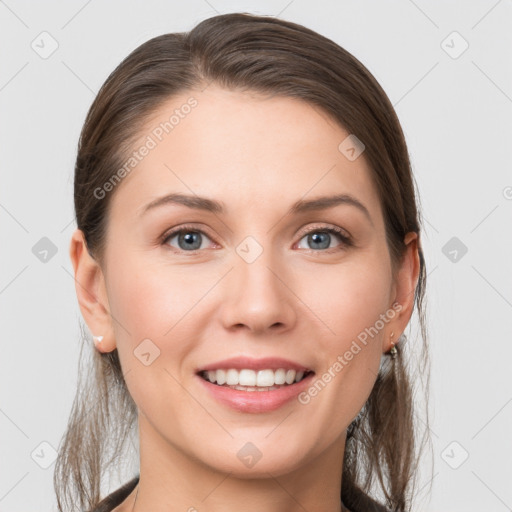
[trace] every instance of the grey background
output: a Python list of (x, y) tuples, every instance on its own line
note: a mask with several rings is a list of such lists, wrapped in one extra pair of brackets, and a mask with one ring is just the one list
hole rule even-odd
[[(512, 6), (510, 1), (433, 2), (405, 0), (395, 1), (214, 1), (166, 2), (162, 1), (102, 2), (98, 0), (32, 2), (9, 0), (0, 2), (0, 126), (1, 152), (0, 223), (3, 241), (0, 256), (1, 365), (0, 380), (0, 512), (56, 510), (52, 484), (53, 452), (61, 441), (75, 391), (80, 318), (68, 252), (70, 236), (75, 227), (72, 203), (73, 166), (79, 133), (89, 105), (106, 77), (129, 52), (146, 40), (161, 33), (189, 30), (201, 20), (219, 13), (237, 11), (270, 14), (302, 24), (336, 41), (363, 62), (380, 82), (394, 104), (406, 135), (427, 227), (422, 239), (427, 258), (429, 323), (432, 358), (431, 424), (434, 447), (433, 495), (425, 492), (431, 476), (425, 459), (421, 492), (416, 505), (417, 512), (452, 511), (501, 511), (512, 510), (512, 409), (511, 362), (512, 252), (512, 180), (510, 146), (512, 131)], [(54, 246), (55, 254), (38, 252), (49, 246), (46, 236)], [(55, 40), (58, 47), (50, 56), (41, 54), (50, 50)]]

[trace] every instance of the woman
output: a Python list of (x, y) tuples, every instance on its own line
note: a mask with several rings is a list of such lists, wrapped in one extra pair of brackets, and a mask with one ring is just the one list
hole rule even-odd
[[(405, 331), (416, 304), (424, 343), (422, 369), (427, 367), (424, 297), (426, 270), (420, 242), (420, 220), (406, 144), (396, 115), (384, 91), (358, 60), (330, 40), (302, 26), (271, 17), (235, 13), (208, 18), (188, 33), (162, 35), (146, 42), (129, 55), (108, 78), (91, 107), (80, 138), (75, 173), (75, 204), (77, 224), (70, 247), (80, 309), (94, 340), (93, 376), (80, 385), (56, 464), (55, 484), (60, 512), (75, 504), (93, 511), (202, 510), (330, 511), (410, 510), (419, 454)], [(101, 483), (109, 467), (119, 467), (132, 426), (138, 424), (139, 466), (135, 477), (101, 501)], [(370, 496), (377, 482), (382, 501)]]

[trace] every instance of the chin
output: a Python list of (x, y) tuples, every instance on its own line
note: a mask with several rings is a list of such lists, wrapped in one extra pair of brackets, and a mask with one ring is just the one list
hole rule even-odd
[(297, 451), (291, 447), (289, 456), (277, 447), (271, 447), (267, 445), (266, 448), (258, 449), (253, 443), (245, 442), (234, 454), (232, 451), (219, 453), (217, 459), (210, 461), (203, 461), (212, 468), (222, 473), (229, 473), (231, 477), (242, 479), (262, 479), (269, 478), (269, 474), (273, 476), (285, 475), (298, 469), (304, 462), (302, 458), (298, 458)]

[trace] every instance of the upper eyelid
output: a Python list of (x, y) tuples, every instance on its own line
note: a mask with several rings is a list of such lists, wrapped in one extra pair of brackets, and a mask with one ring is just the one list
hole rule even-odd
[(311, 232), (317, 231), (328, 230), (334, 230), (336, 233), (338, 230), (342, 233), (337, 233), (343, 235), (348, 238), (352, 238), (351, 234), (344, 228), (330, 224), (318, 225), (313, 224), (313, 225), (300, 230), (298, 234), (307, 234)]

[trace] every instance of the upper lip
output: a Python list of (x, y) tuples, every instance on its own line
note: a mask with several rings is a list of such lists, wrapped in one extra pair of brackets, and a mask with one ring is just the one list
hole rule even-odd
[(258, 359), (242, 356), (218, 361), (198, 368), (197, 373), (204, 371), (223, 369), (244, 369), (261, 370), (268, 369), (277, 370), (281, 368), (286, 370), (290, 369), (307, 372), (308, 371), (313, 371), (299, 363), (282, 358), (276, 357), (269, 357)]

